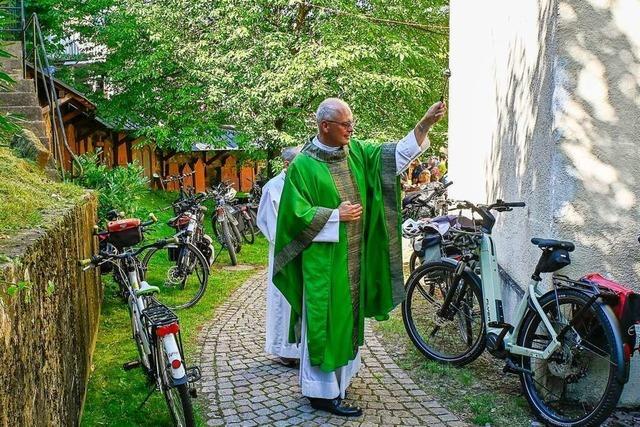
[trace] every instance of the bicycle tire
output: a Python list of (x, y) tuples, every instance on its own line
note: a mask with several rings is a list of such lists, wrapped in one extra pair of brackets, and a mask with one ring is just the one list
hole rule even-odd
[[(406, 297), (402, 305), (403, 322), (410, 339), (419, 351), (427, 358), (442, 363), (457, 366), (463, 366), (475, 360), (484, 351), (486, 330), (484, 319), (483, 301), (479, 279), (468, 269), (463, 272), (462, 278), (467, 285), (464, 295), (459, 295), (461, 302), (470, 289), (471, 295), (476, 299), (472, 305), (467, 298), (452, 320), (446, 319), (435, 313), (438, 307), (428, 299), (434, 300), (440, 294), (443, 298), (446, 290), (436, 286), (436, 282), (425, 283), (428, 290), (424, 289), (422, 280), (431, 277), (436, 281), (440, 277), (452, 276), (457, 264), (440, 260), (420, 265), (410, 276), (405, 286), (406, 292)], [(444, 326), (453, 325), (454, 335), (458, 333), (460, 340), (450, 339), (443, 345), (447, 349), (452, 350), (457, 346), (463, 345), (460, 353), (452, 354), (444, 354), (442, 350), (437, 350), (427, 342), (421, 331), (422, 325), (436, 316), (440, 318), (434, 324), (430, 339), (434, 337)], [(475, 331), (469, 330), (468, 323), (469, 318), (476, 326)], [(423, 310), (421, 303), (423, 300), (433, 306)], [(476, 337), (469, 343), (469, 337)], [(420, 312), (426, 311), (427, 316)]]
[(156, 346), (158, 365), (160, 369), (160, 373), (162, 380), (162, 391), (174, 424), (178, 427), (193, 427), (196, 425), (193, 410), (193, 406), (187, 383), (171, 386), (172, 378), (167, 369), (170, 363), (167, 356), (163, 345), (160, 340), (156, 340)]
[(242, 232), (242, 236), (245, 243), (249, 244), (253, 244), (255, 241), (255, 231), (254, 226), (250, 218), (249, 219), (242, 215), (241, 216), (241, 220), (244, 225)]
[(228, 223), (230, 226), (232, 234), (236, 243), (235, 250), (236, 254), (240, 253), (242, 246), (243, 237), (239, 230), (237, 225), (230, 219), (229, 219)]
[[(616, 367), (610, 362), (606, 384), (602, 395), (593, 409), (587, 414), (573, 418), (559, 414), (558, 411), (546, 404), (539, 390), (540, 387), (545, 388), (544, 393), (553, 395), (553, 391), (538, 382), (543, 381), (550, 387), (548, 380), (557, 381), (558, 375), (568, 375), (564, 369), (578, 369), (573, 365), (582, 359), (582, 355), (577, 353), (585, 349), (597, 355), (596, 364), (603, 363), (604, 355), (599, 355), (588, 348), (611, 351), (610, 360), (621, 360), (622, 347), (616, 341), (612, 325), (607, 316), (602, 305), (596, 302), (585, 312), (585, 320), (581, 320), (562, 339), (563, 347), (560, 355), (557, 350), (552, 357), (559, 357), (561, 362), (554, 361), (540, 361), (542, 363), (549, 363), (544, 367), (552, 375), (547, 379), (544, 370), (541, 374), (534, 368), (534, 375), (527, 373), (519, 373), (522, 388), (526, 398), (536, 416), (545, 423), (570, 427), (599, 426), (611, 413), (615, 408), (624, 385), (616, 378)], [(564, 303), (575, 304), (577, 308), (585, 306), (590, 297), (581, 291), (572, 289), (558, 288), (556, 293), (552, 291), (541, 297), (539, 301), (544, 311), (551, 310), (562, 313), (562, 309), (554, 309), (554, 306), (561, 307)], [(518, 332), (518, 345), (529, 348), (537, 348), (534, 342), (542, 337), (538, 330), (541, 320), (537, 311), (529, 309)], [(591, 393), (598, 393), (596, 388), (598, 381), (594, 381), (593, 376), (595, 368), (584, 386), (588, 390), (584, 395), (580, 392), (576, 406), (579, 411), (589, 407)], [(520, 366), (528, 370), (532, 369), (532, 357), (519, 356)], [(565, 381), (561, 398), (569, 398), (567, 392), (580, 390), (572, 385), (569, 389)], [(580, 345), (573, 346), (573, 332), (581, 337)], [(591, 320), (596, 327), (590, 333), (586, 328)], [(587, 376), (585, 371), (574, 377), (579, 381)], [(571, 357), (571, 366), (566, 366), (567, 361), (562, 362), (565, 357)], [(553, 323), (553, 313), (548, 313), (549, 318)], [(586, 362), (587, 367), (593, 367), (594, 363)], [(556, 321), (560, 328), (564, 323)], [(559, 404), (554, 399), (553, 404)], [(603, 343), (597, 341), (604, 339)], [(541, 348), (546, 345), (540, 344)]]
[(410, 272), (416, 271), (414, 270), (421, 265), (421, 261), (419, 257), (418, 256), (417, 252), (413, 251), (410, 257), (409, 264), (409, 268)]
[(226, 220), (221, 223), (221, 228), (222, 238), (228, 251), (231, 263), (234, 267), (238, 264), (237, 260), (237, 256), (236, 252), (235, 243), (231, 234), (229, 227), (230, 221)]
[[(192, 258), (193, 265), (185, 267), (169, 260), (169, 248), (151, 248), (145, 255), (142, 261), (143, 279), (160, 287), (161, 293), (155, 297), (168, 307), (175, 310), (189, 308), (195, 305), (203, 296), (207, 288), (210, 271), (210, 264), (199, 249), (191, 243), (180, 243), (177, 248), (179, 255), (178, 261), (182, 258), (187, 257)], [(168, 270), (165, 265), (171, 265)]]

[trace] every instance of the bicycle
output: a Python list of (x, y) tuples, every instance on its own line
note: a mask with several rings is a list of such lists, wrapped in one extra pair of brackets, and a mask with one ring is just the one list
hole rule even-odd
[(446, 198), (447, 188), (454, 183), (451, 181), (445, 184), (437, 183), (428, 184), (424, 189), (407, 194), (402, 201), (402, 216), (403, 220), (411, 219), (416, 220), (427, 218), (432, 218), (441, 215), (447, 215), (447, 202)]
[(188, 427), (195, 426), (191, 397), (196, 397), (195, 389), (192, 385), (201, 378), (200, 367), (194, 366), (187, 368), (181, 339), (179, 319), (170, 309), (158, 301), (155, 297), (159, 292), (159, 288), (140, 279), (140, 262), (137, 256), (144, 250), (153, 247), (160, 248), (177, 241), (173, 238), (158, 241), (135, 250), (127, 249), (121, 253), (101, 252), (91, 258), (79, 261), (79, 265), (85, 270), (109, 263), (119, 270), (124, 279), (123, 284), (131, 321), (132, 335), (138, 351), (138, 360), (123, 364), (123, 369), (130, 370), (139, 367), (143, 369), (153, 386), (143, 405), (155, 390), (160, 390), (163, 394), (175, 425)]
[[(464, 232), (476, 245), (463, 253), (459, 261), (444, 258), (438, 261), (423, 264), (410, 275), (406, 285), (406, 299), (402, 306), (403, 322), (412, 342), (428, 359), (461, 367), (475, 360), (486, 348), (492, 356), (505, 360), (505, 372), (519, 374), (523, 391), (535, 415), (545, 423), (561, 426), (597, 426), (614, 410), (626, 379), (627, 368), (622, 348), (622, 338), (613, 313), (605, 304), (608, 297), (597, 287), (576, 286), (574, 281), (554, 280), (551, 291), (543, 293), (539, 290), (542, 273), (552, 273), (570, 263), (569, 253), (575, 248), (572, 242), (535, 238), (531, 241), (543, 251), (523, 297), (517, 306), (511, 325), (505, 321), (495, 249), (491, 234), (495, 219), (491, 211), (503, 212), (525, 206), (523, 202), (507, 203), (499, 200), (492, 205), (477, 205), (464, 201), (457, 207), (471, 210), (481, 216), (482, 222), (479, 232)], [(481, 278), (467, 266), (473, 261), (479, 261)]]
[(214, 252), (211, 238), (204, 233), (202, 225), (204, 218), (204, 207), (199, 204), (200, 197), (189, 202), (189, 206), (182, 212), (177, 216), (169, 220), (168, 224), (175, 228), (177, 233), (173, 236), (177, 241), (160, 248), (150, 248), (145, 254), (141, 262), (142, 279), (162, 284), (162, 302), (175, 310), (189, 308), (195, 305), (203, 296), (207, 287)]
[(256, 225), (251, 215), (251, 205), (248, 203), (240, 203), (237, 199), (233, 199), (236, 202), (233, 206), (235, 210), (235, 217), (238, 224), (238, 229), (245, 243), (252, 244), (255, 242)]
[(238, 228), (238, 222), (234, 216), (236, 211), (229, 202), (235, 197), (235, 190), (227, 184), (220, 183), (212, 192), (216, 203), (216, 213), (212, 217), (212, 227), (218, 240), (229, 253), (230, 259), (232, 265), (237, 265), (237, 254), (241, 249), (242, 237)]

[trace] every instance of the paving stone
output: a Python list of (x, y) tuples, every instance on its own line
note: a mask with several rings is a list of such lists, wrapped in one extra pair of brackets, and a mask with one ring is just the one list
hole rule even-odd
[(251, 278), (243, 285), (218, 309), (213, 320), (204, 327), (199, 339), (201, 346), (200, 363), (203, 376), (199, 385), (199, 393), (207, 406), (207, 426), (234, 425), (245, 426), (266, 425), (280, 427), (295, 425), (312, 426), (356, 426), (409, 425), (462, 427), (467, 425), (420, 389), (406, 373), (398, 367), (374, 334), (369, 323), (365, 324), (365, 344), (361, 349), (363, 365), (348, 391), (347, 402), (364, 408), (364, 416), (357, 418), (341, 418), (325, 412), (314, 410), (300, 392), (297, 370), (282, 366), (271, 356), (263, 353), (266, 279), (266, 273), (262, 271)]

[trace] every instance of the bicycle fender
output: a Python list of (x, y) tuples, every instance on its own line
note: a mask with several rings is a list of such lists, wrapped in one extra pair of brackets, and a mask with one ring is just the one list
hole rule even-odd
[(622, 384), (626, 384), (629, 379), (629, 365), (624, 359), (623, 341), (621, 328), (618, 320), (610, 306), (599, 302), (596, 303), (602, 306), (604, 312), (612, 326), (616, 346), (620, 349), (618, 357), (615, 361), (617, 366), (616, 371), (616, 379)]

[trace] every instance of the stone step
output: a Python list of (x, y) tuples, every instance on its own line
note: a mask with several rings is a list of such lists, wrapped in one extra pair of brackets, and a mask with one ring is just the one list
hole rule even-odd
[(0, 106), (0, 111), (25, 119), (29, 121), (43, 121), (42, 109), (38, 106)]
[(22, 72), (22, 63), (20, 59), (16, 58), (0, 58), (0, 69), (8, 73), (17, 72)]
[(30, 130), (40, 138), (44, 138), (46, 134), (45, 129), (45, 125), (43, 119), (38, 121), (20, 121), (16, 123), (21, 127)]
[(22, 46), (20, 41), (14, 41), (10, 42), (4, 43), (2, 45), (2, 49), (11, 54), (17, 58), (21, 59), (22, 55)]
[(35, 89), (34, 83), (33, 79), (16, 79), (15, 83), (11, 84), (9, 90), (0, 90), (0, 92), (21, 92), (34, 91)]
[(38, 101), (36, 97), (35, 92), (31, 91), (25, 92), (0, 92), (0, 106), (38, 106)]

